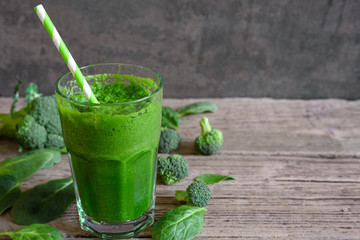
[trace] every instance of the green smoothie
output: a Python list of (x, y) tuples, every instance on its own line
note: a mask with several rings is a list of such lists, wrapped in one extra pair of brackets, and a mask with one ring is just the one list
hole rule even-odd
[(136, 77), (131, 75), (109, 74), (101, 74), (86, 77), (91, 80), (91, 88), (101, 104), (97, 105), (89, 104), (83, 94), (76, 90), (76, 83), (61, 89), (62, 94), (71, 99), (65, 99), (57, 94), (58, 105), (62, 124), (64, 139), (69, 155), (73, 175), (76, 182), (78, 198), (78, 205), (86, 215), (99, 222), (121, 222), (138, 218), (151, 207), (154, 195), (155, 163), (160, 134), (161, 120), (161, 105), (162, 91), (151, 94), (158, 86), (152, 79)]

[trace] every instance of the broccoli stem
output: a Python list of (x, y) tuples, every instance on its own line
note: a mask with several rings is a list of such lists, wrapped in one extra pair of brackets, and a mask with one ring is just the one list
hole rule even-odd
[(184, 201), (188, 202), (189, 200), (189, 196), (187, 192), (186, 191), (182, 191), (176, 190), (175, 192), (175, 196), (178, 201)]
[(17, 129), (17, 125), (21, 123), (23, 120), (28, 111), (29, 110), (25, 107), (11, 115), (10, 113), (6, 114), (7, 113), (0, 113), (0, 137), (9, 137), (14, 138), (16, 137)]
[(11, 114), (0, 114), (0, 136), (11, 137), (15, 137), (16, 133), (16, 127), (15, 120), (14, 122), (10, 115)]
[(212, 130), (212, 128), (207, 117), (203, 117), (200, 121), (200, 123), (202, 135), (203, 136), (205, 135)]

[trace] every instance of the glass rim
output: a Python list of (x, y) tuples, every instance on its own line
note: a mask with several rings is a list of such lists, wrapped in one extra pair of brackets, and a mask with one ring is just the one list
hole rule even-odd
[(111, 62), (109, 63), (100, 63), (87, 65), (80, 68), (80, 70), (90, 67), (98, 66), (103, 65), (103, 66), (110, 65), (124, 65), (142, 68), (150, 71), (156, 75), (159, 78), (160, 82), (155, 91), (148, 95), (144, 97), (131, 101), (116, 103), (97, 103), (83, 102), (72, 99), (69, 97), (65, 95), (60, 91), (58, 86), (60, 81), (70, 74), (72, 73), (70, 71), (62, 75), (55, 83), (55, 92), (63, 98), (64, 98), (72, 102), (77, 104), (81, 104), (89, 106), (110, 106), (125, 105), (129, 104), (138, 103), (150, 98), (159, 92), (163, 87), (163, 80), (160, 74), (158, 73), (154, 70), (150, 68), (135, 64), (125, 63)]

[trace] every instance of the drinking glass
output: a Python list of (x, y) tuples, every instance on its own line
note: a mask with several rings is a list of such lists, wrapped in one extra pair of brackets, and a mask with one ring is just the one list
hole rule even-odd
[(91, 65), (80, 68), (90, 85), (100, 76), (110, 76), (101, 84), (109, 84), (120, 79), (126, 85), (133, 81), (140, 85), (145, 86), (144, 81), (153, 81), (153, 85), (147, 87), (151, 92), (148, 96), (128, 102), (94, 104), (87, 102), (82, 102), (69, 98), (74, 94), (82, 92), (70, 72), (57, 79), (55, 88), (65, 144), (67, 149), (75, 188), (76, 198), (81, 228), (91, 232), (98, 237), (105, 239), (120, 238), (131, 238), (153, 223), (154, 218), (156, 167), (157, 150), (160, 136), (161, 124), (162, 96), (163, 85), (161, 76), (156, 72), (148, 68), (136, 65), (121, 63), (108, 63)]

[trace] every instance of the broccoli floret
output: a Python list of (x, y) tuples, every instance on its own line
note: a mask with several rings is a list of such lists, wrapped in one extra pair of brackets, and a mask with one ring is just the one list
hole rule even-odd
[(158, 173), (162, 180), (165, 184), (170, 184), (181, 181), (183, 179), (187, 177), (189, 173), (189, 169), (187, 160), (182, 156), (178, 154), (174, 154), (166, 158), (162, 156), (161, 155), (158, 159), (157, 168)]
[(207, 117), (203, 117), (200, 122), (201, 130), (201, 136), (198, 136), (195, 141), (195, 148), (196, 152), (197, 152), (204, 155), (212, 155), (219, 151), (223, 143), (223, 138), (222, 133), (220, 130), (212, 128)]
[(21, 146), (27, 149), (37, 149), (44, 148), (45, 143), (47, 139), (47, 132), (44, 126), (41, 125), (37, 123), (33, 117), (29, 114), (27, 114), (24, 119), (24, 120), (18, 127), (16, 137)]
[(23, 108), (20, 111), (7, 114), (0, 114), (0, 136), (5, 136), (15, 138), (21, 146), (27, 149), (38, 149), (46, 147), (62, 148), (64, 147), (64, 143), (59, 115), (55, 95), (49, 96), (43, 96), (37, 95), (37, 97), (33, 99)]
[(176, 150), (179, 146), (181, 142), (181, 137), (179, 133), (169, 128), (164, 128), (161, 130), (161, 134), (159, 144), (158, 152), (161, 153), (169, 153)]
[(64, 148), (64, 140), (62, 136), (57, 134), (48, 133), (47, 135), (47, 139), (45, 145), (46, 148), (57, 148), (59, 149)]
[(189, 185), (186, 191), (187, 192), (180, 191), (176, 191), (175, 196), (176, 194), (176, 199), (180, 201), (185, 201), (190, 205), (194, 205), (199, 207), (203, 207), (206, 206), (211, 197), (211, 191), (206, 183), (202, 180), (196, 180), (196, 181)]
[(206, 206), (211, 197), (211, 191), (206, 183), (202, 180), (196, 180), (196, 181), (189, 185), (186, 191), (189, 196), (188, 204), (192, 204), (196, 206), (202, 207)]

